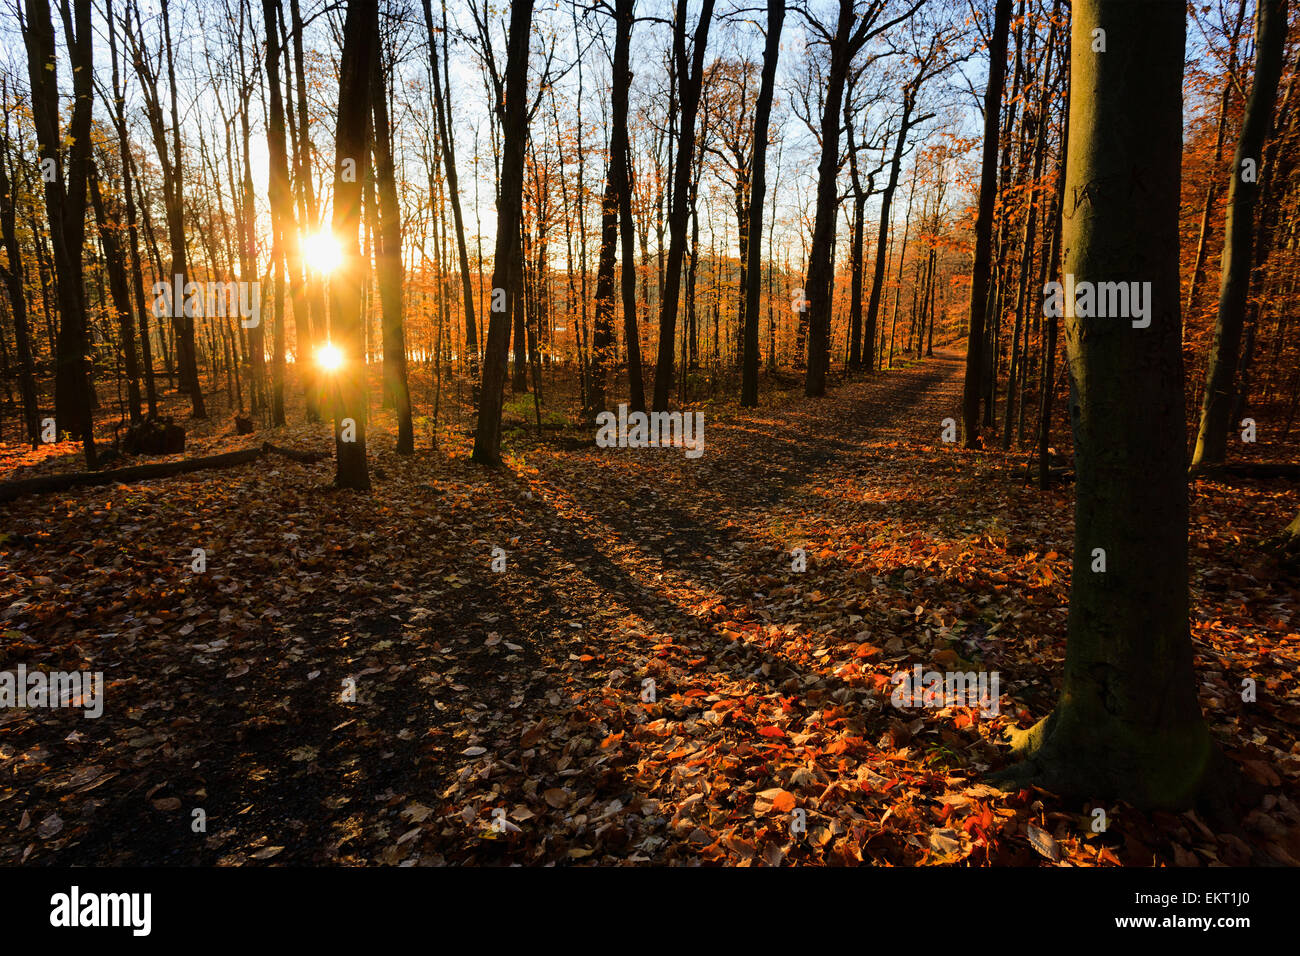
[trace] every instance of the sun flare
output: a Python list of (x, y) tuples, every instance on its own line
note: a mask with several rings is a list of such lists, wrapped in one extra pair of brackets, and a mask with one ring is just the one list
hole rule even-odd
[(327, 231), (307, 235), (303, 241), (303, 255), (308, 267), (324, 275), (332, 273), (342, 263), (342, 249), (336, 237)]
[(332, 372), (341, 367), (343, 363), (343, 355), (340, 349), (332, 344), (326, 344), (317, 349), (316, 360), (318, 365), (323, 371)]

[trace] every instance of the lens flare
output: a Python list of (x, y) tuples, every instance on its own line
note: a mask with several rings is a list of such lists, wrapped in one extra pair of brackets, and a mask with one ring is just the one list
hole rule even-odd
[(326, 344), (317, 349), (316, 362), (323, 371), (331, 372), (340, 368), (343, 363), (343, 355), (340, 349), (332, 344)]
[(322, 274), (332, 273), (342, 263), (342, 250), (337, 238), (328, 232), (319, 232), (305, 236), (302, 246), (303, 256), (309, 267)]

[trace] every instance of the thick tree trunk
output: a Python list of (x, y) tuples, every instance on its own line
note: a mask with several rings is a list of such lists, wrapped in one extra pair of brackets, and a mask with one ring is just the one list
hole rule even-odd
[(65, 35), (73, 67), (73, 111), (67, 134), (67, 164), (61, 161), (64, 138), (60, 130), (55, 40), (48, 0), (27, 0), (27, 22), (24, 38), (27, 49), (32, 108), (42, 166), (53, 170), (53, 177), (43, 176), (60, 318), (57, 334), (55, 393), (57, 427), (83, 439), (88, 468), (95, 468), (90, 356), (83, 278), (83, 252), (93, 87), (93, 47), (90, 0), (74, 0), (74, 9), (70, 11), (65, 0), (61, 10)]
[[(1074, 0), (1072, 30), (1072, 91), (1070, 122), (1064, 270), (1079, 282), (1149, 282), (1150, 327), (1134, 328), (1128, 319), (1079, 317), (1067, 302), (1065, 321), (1076, 454), (1075, 536), (1064, 681), (1056, 710), (1015, 741), (1027, 760), (1007, 773), (1016, 782), (1032, 781), (1059, 793), (1103, 799), (1120, 798), (1141, 807), (1187, 807), (1207, 783), (1217, 761), (1215, 748), (1199, 711), (1188, 621), (1188, 505), (1183, 437), (1183, 378), (1178, 254), (1185, 10), (1181, 0), (1130, 3), (1119, 0)], [(1094, 30), (1105, 31), (1106, 52), (1093, 52)]]
[[(616, 30), (611, 89), (612, 128), (605, 189), (601, 209), (601, 239), (598, 256), (595, 298), (595, 312), (587, 417), (592, 420), (604, 409), (607, 369), (616, 362), (613, 331), (615, 266), (618, 238), (618, 227), (624, 203), (628, 198), (628, 135), (627, 126), (628, 90), (630, 85), (629, 48), (632, 22), (631, 2), (621, 0), (616, 13)], [(632, 327), (627, 329), (626, 288), (629, 268), (627, 254), (631, 247), (631, 236), (627, 234), (625, 224), (623, 284), (625, 335), (628, 339), (629, 377), (634, 397), (640, 392), (641, 409), (644, 410), (644, 396), (641, 390), (639, 344), (636, 338), (635, 310), (632, 314)], [(636, 368), (633, 372), (633, 354), (636, 359)]]

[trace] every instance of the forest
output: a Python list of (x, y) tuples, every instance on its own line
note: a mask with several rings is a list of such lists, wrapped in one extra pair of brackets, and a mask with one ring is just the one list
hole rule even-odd
[(1263, 0), (0, 0), (0, 866), (595, 866), (1300, 867), (1300, 3)]

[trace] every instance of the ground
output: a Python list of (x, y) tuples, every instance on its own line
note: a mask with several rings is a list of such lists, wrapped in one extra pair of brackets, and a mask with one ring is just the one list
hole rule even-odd
[[(941, 440), (944, 418), (960, 418), (961, 358), (943, 351), (935, 359), (837, 386), (822, 400), (768, 390), (759, 411), (707, 402), (704, 456), (688, 460), (681, 449), (596, 449), (587, 430), (513, 431), (502, 470), (471, 464), (463, 426), (444, 428), (440, 449), (397, 458), (385, 413), (372, 431), (372, 494), (332, 490), (333, 466), (269, 458), (245, 467), (19, 499), (0, 518), (0, 666), (103, 671), (108, 689), (102, 718), (67, 709), (0, 711), (0, 864), (776, 863), (1191, 865), (1300, 862), (1298, 581), (1257, 546), (1296, 512), (1286, 482), (1195, 483), (1193, 495), (1193, 636), (1206, 720), (1247, 781), (1231, 820), (1070, 803), (1042, 791), (1001, 792), (983, 778), (1009, 760), (1004, 731), (1028, 726), (1051, 710), (1062, 668), (1072, 535), (1070, 485), (1044, 493), (1020, 480), (1024, 456), (969, 452)], [(996, 715), (971, 708), (896, 708), (889, 676), (918, 664), (925, 669), (998, 671), (1002, 698)], [(224, 421), (195, 433), (189, 455), (263, 441), (328, 450), (329, 425), (297, 425), (238, 438)], [(3, 479), (72, 466), (72, 444), (31, 453), (7, 446)], [(206, 550), (206, 570), (192, 570), (194, 548)], [(505, 571), (493, 571), (494, 548), (504, 550)]]

